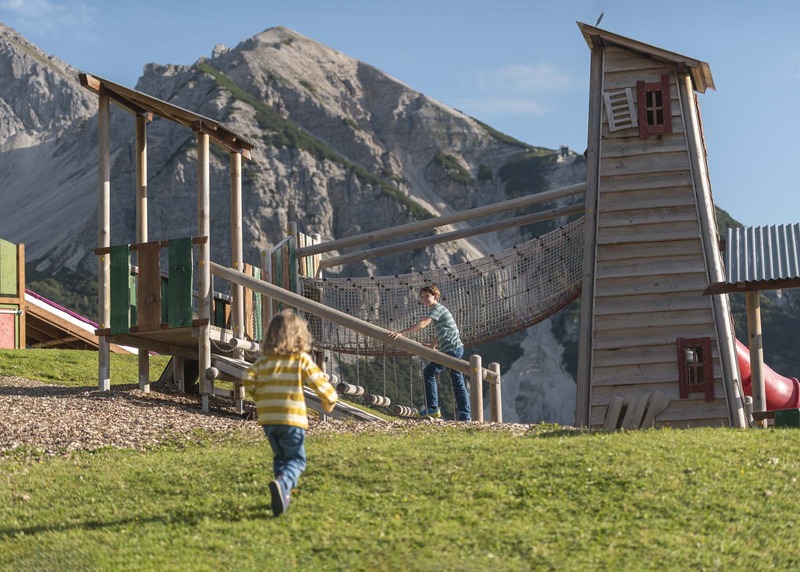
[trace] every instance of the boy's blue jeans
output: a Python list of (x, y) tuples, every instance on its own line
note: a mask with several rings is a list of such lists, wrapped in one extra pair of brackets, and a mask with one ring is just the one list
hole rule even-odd
[[(456, 407), (456, 419), (459, 421), (470, 421), (471, 417), (469, 396), (463, 374), (455, 370), (449, 370), (455, 397)], [(437, 376), (441, 371), (445, 369), (445, 366), (434, 362), (429, 362), (426, 366), (423, 371), (427, 404), (428, 409), (439, 409), (438, 398)], [(445, 353), (449, 355), (460, 359), (463, 355), (464, 348), (462, 347)]]
[(306, 430), (298, 427), (285, 425), (262, 425), (263, 430), (269, 442), (274, 453), (273, 464), (275, 479), (279, 481), (284, 492), (288, 496), (291, 490), (297, 486), (300, 476), (307, 466), (304, 444)]

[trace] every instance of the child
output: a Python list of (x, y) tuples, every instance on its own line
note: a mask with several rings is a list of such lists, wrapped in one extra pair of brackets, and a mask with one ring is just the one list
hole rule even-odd
[(285, 310), (272, 318), (263, 340), (263, 353), (248, 371), (244, 381), (245, 388), (256, 404), (258, 419), (274, 453), (273, 466), (275, 478), (269, 485), (271, 496), (271, 510), (276, 517), (282, 514), (289, 508), (291, 490), (297, 486), (299, 478), (307, 466), (304, 442), (308, 424), (303, 387), (304, 383), (314, 390), (320, 398), (325, 412), (332, 411), (338, 398), (337, 393), (324, 374), (307, 353), (311, 347), (311, 337), (304, 319), (291, 310)]
[[(399, 332), (392, 332), (389, 337), (394, 338), (421, 330), (434, 322), (435, 330), (435, 338), (429, 346), (446, 354), (458, 358), (462, 358), (464, 349), (458, 328), (449, 310), (439, 302), (441, 294), (437, 286), (429, 285), (420, 289), (419, 295), (422, 304), (430, 309), (427, 316), (414, 325)], [(441, 413), (438, 403), (438, 392), (436, 377), (445, 367), (440, 364), (431, 361), (423, 370), (427, 404), (427, 408), (420, 411), (421, 416), (441, 418)], [(459, 421), (471, 421), (470, 402), (463, 374), (459, 371), (450, 369), (450, 374), (455, 396), (457, 410), (456, 414)]]

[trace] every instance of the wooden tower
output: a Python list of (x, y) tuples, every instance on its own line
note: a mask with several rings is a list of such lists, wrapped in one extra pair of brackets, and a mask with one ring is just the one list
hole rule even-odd
[(584, 24), (577, 23), (591, 51), (590, 105), (587, 158), (586, 235), (577, 387), (576, 424), (596, 428), (633, 428), (656, 426), (746, 426), (728, 295), (704, 296), (705, 287), (724, 278), (700, 116), (696, 94), (715, 88), (708, 64)]

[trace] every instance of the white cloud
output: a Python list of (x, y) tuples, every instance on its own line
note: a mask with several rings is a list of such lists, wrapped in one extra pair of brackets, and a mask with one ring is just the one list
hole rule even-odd
[(41, 34), (63, 31), (70, 31), (75, 35), (80, 35), (84, 29), (91, 25), (91, 9), (88, 4), (81, 2), (54, 2), (50, 0), (0, 0), (0, 10), (9, 12), (28, 30)]
[(454, 102), (454, 106), (476, 116), (509, 116), (542, 117), (556, 111), (560, 97), (579, 88), (578, 81), (554, 65), (547, 63), (535, 64), (508, 64), (492, 69), (478, 70), (464, 76), (463, 81), (467, 92), (477, 94), (473, 97), (461, 98)]

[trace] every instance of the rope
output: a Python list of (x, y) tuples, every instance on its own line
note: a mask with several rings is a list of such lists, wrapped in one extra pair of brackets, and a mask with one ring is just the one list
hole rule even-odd
[[(579, 296), (582, 277), (584, 216), (556, 230), (516, 246), (480, 259), (448, 267), (399, 275), (356, 278), (316, 278), (300, 276), (303, 292), (313, 291), (320, 296), (319, 301), (328, 306), (384, 328), (397, 331), (413, 325), (426, 315), (427, 309), (419, 303), (418, 293), (421, 286), (435, 284), (442, 292), (442, 302), (451, 312), (459, 327), (463, 343), (468, 346), (475, 346), (527, 328), (544, 320), (566, 306)], [(376, 355), (404, 353), (366, 336), (366, 343), (360, 346), (358, 333), (324, 320), (309, 320), (316, 346), (352, 354)]]

